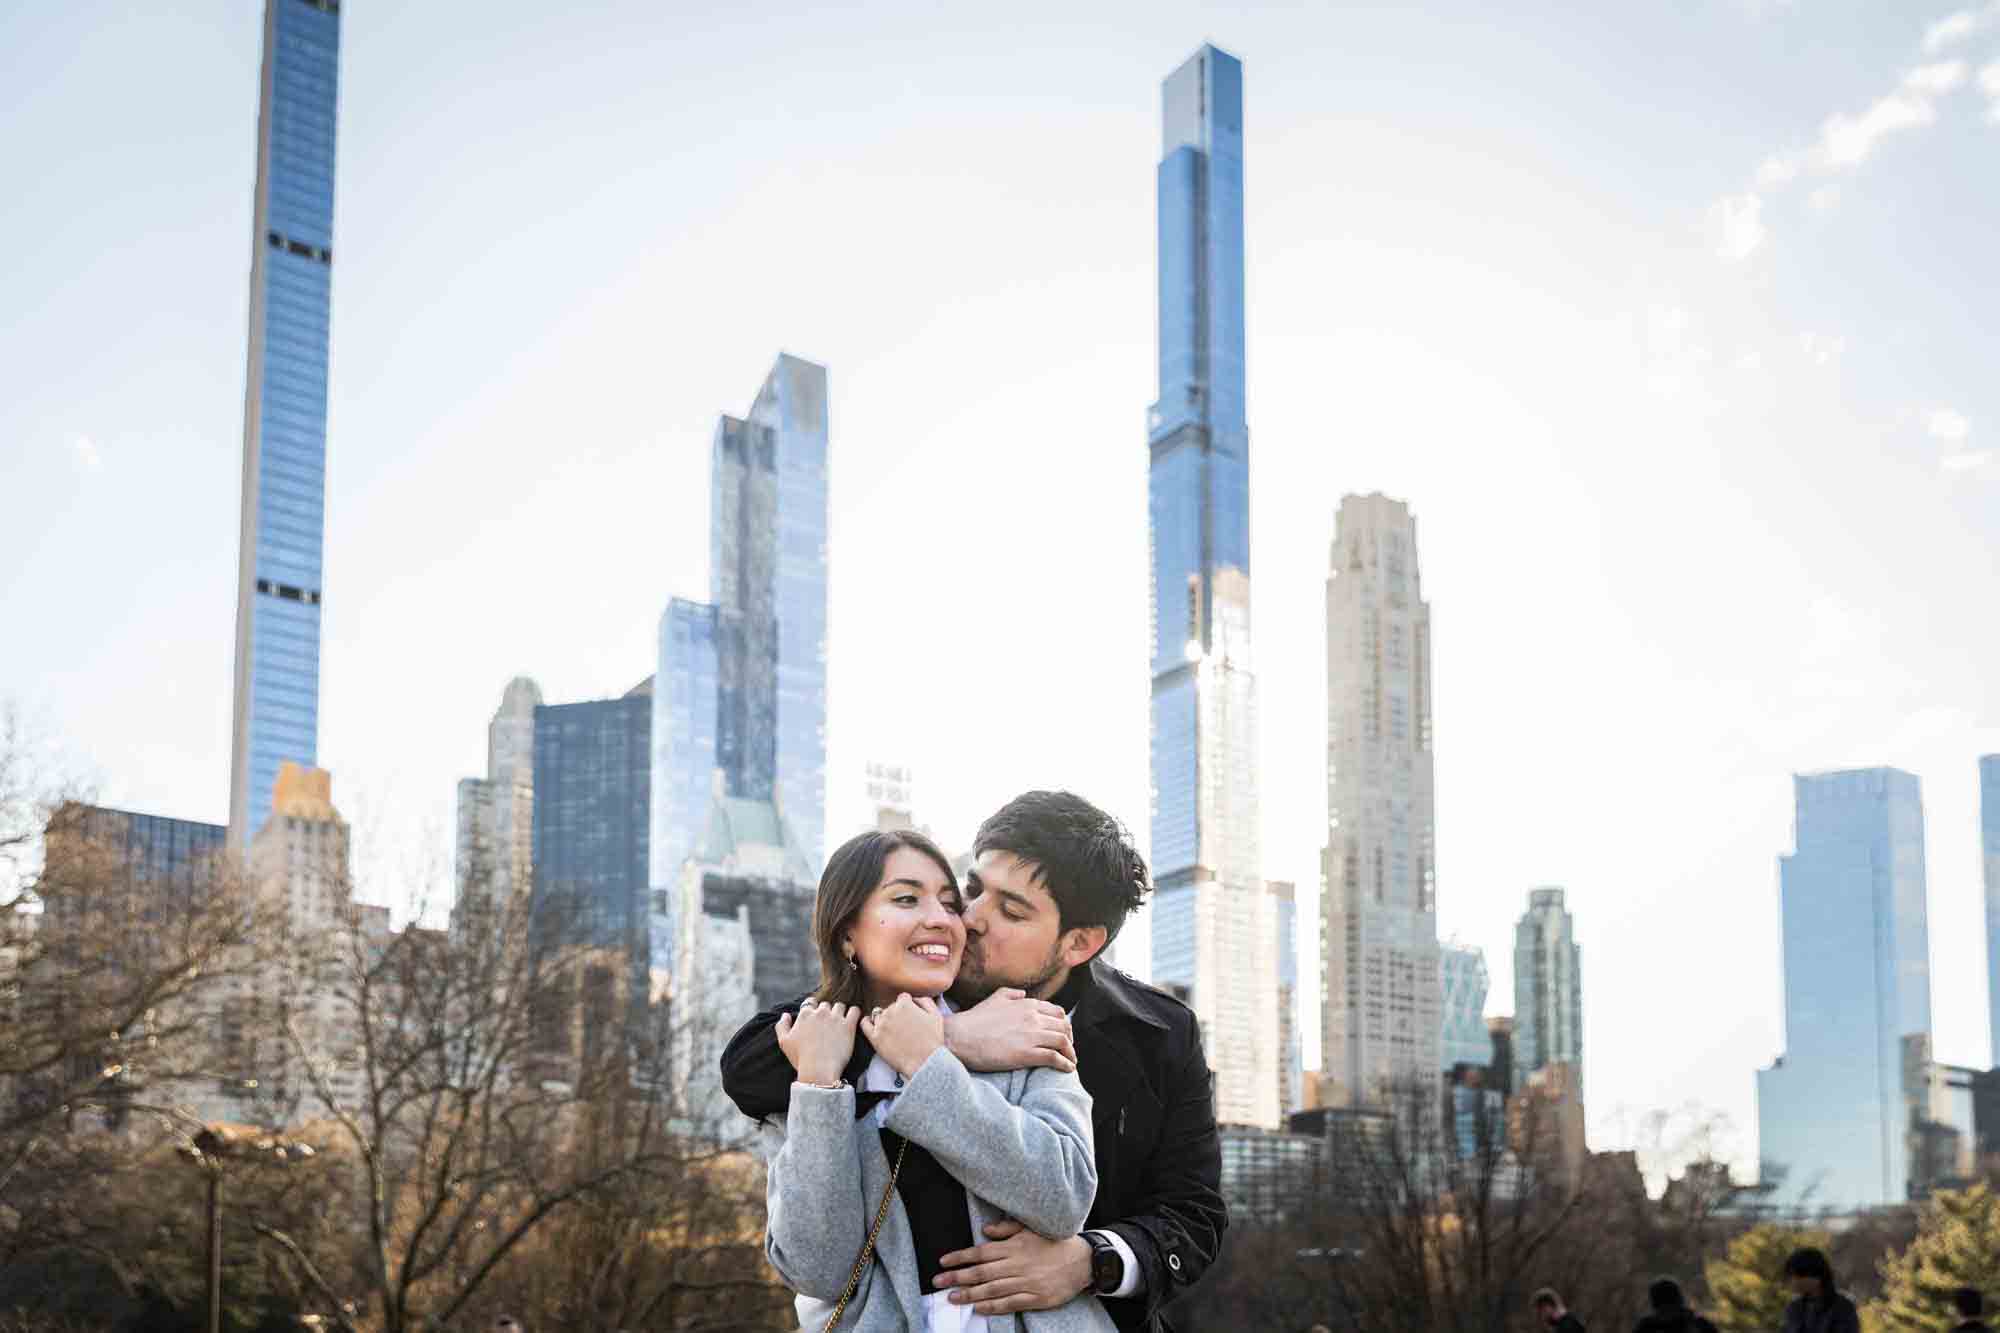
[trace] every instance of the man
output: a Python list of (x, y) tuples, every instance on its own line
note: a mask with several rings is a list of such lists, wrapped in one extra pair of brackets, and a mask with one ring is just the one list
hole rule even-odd
[(1983, 1310), (1983, 1294), (1975, 1288), (1965, 1287), (1956, 1290), (1953, 1295), (1953, 1304), (1962, 1321), (1953, 1327), (1952, 1333), (1992, 1333), (1990, 1327), (1981, 1317)]
[[(1087, 1288), (1097, 1290), (1120, 1330), (1169, 1330), (1162, 1308), (1198, 1280), (1215, 1257), (1226, 1222), (1211, 1078), (1194, 1015), (1184, 1004), (1113, 969), (1099, 956), (1150, 888), (1146, 865), (1118, 820), (1071, 793), (1036, 791), (1015, 798), (980, 826), (965, 887), (967, 941), (946, 1032), (946, 1048), (971, 1070), (993, 1070), (1045, 1065), (1074, 1069), (1090, 1094), (1099, 1189), (1081, 1235), (1045, 1238), (1009, 1222), (987, 1228), (986, 1243), (943, 1256), (940, 1286), (952, 1286), (951, 1300), (988, 1315), (1056, 1308)], [(744, 1113), (759, 1118), (786, 1110), (795, 1073), (776, 1042), (775, 1025), (796, 1003), (760, 1014), (735, 1035), (721, 1059), (725, 1091)]]
[(1787, 1260), (1784, 1272), (1795, 1294), (1785, 1313), (1782, 1333), (1861, 1333), (1858, 1312), (1852, 1301), (1836, 1290), (1833, 1273), (1826, 1255), (1815, 1247), (1796, 1250)]
[(1688, 1308), (1681, 1287), (1674, 1278), (1664, 1277), (1653, 1282), (1648, 1289), (1650, 1312), (1639, 1321), (1634, 1333), (1717, 1333), (1715, 1326)]
[(1531, 1303), (1538, 1318), (1556, 1333), (1585, 1333), (1585, 1326), (1581, 1320), (1567, 1309), (1560, 1295), (1553, 1288), (1545, 1287), (1534, 1293)]

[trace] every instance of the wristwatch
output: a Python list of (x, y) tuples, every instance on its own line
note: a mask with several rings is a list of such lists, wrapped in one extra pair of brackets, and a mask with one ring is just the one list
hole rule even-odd
[(1087, 1231), (1081, 1234), (1090, 1247), (1092, 1288), (1099, 1296), (1109, 1296), (1119, 1289), (1125, 1278), (1125, 1261), (1119, 1252), (1101, 1232)]

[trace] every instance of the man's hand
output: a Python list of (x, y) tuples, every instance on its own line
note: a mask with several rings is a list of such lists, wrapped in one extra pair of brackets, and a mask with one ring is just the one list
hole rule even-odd
[(853, 1052), (856, 1031), (861, 1015), (860, 1007), (806, 1000), (796, 1016), (788, 1014), (781, 1016), (776, 1026), (778, 1044), (804, 1083), (831, 1084), (839, 1081)]
[(915, 999), (903, 993), (887, 1008), (875, 1010), (861, 1021), (861, 1030), (884, 1060), (906, 1079), (912, 1077), (934, 1052), (945, 1045), (943, 1018), (935, 1000), (930, 998)]
[(1077, 1235), (1053, 1241), (1023, 1228), (1019, 1222), (1008, 1220), (985, 1226), (988, 1243), (943, 1255), (940, 1262), (945, 1271), (937, 1277), (938, 1288), (952, 1288), (949, 1299), (953, 1304), (972, 1304), (977, 1313), (988, 1315), (1054, 1309), (1066, 1303), (1091, 1285), (1091, 1252), (1089, 1243)]
[(946, 1022), (946, 1043), (967, 1069), (989, 1072), (1044, 1066), (1067, 1072), (1075, 1071), (1075, 1052), (1069, 1020), (1057, 1004), (1029, 998), (1018, 988), (1002, 988), (971, 1008), (950, 1016)]

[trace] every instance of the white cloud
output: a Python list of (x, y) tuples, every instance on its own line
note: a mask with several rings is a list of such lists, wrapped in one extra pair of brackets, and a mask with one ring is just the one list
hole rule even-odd
[(1941, 459), (1939, 465), (1945, 472), (1961, 473), (1984, 469), (1995, 457), (1994, 451), (1966, 451), (1948, 455)]
[(1968, 9), (1957, 11), (1928, 25), (1922, 41), (1922, 48), (1925, 54), (1934, 55), (2000, 23), (2000, 0), (1996, 0), (1982, 9)]
[(1755, 347), (1744, 347), (1739, 352), (1734, 363), (1736, 368), (1741, 371), (1752, 372), (1761, 369), (1762, 363), (1761, 353)]
[(1761, 218), (1762, 200), (1758, 195), (1751, 193), (1721, 199), (1711, 206), (1707, 218), (1708, 229), (1716, 251), (1725, 260), (1739, 263), (1755, 251), (1765, 238), (1767, 230)]
[(2000, 124), (2000, 60), (1996, 60), (1983, 68), (1979, 75), (1979, 85), (1982, 91), (1989, 99), (1988, 119)]
[(1956, 60), (1920, 66), (1910, 71), (1905, 78), (1903, 86), (1909, 92), (1939, 96), (1951, 92), (1965, 81), (1968, 71), (1967, 62)]
[(1839, 187), (1829, 184), (1814, 189), (1808, 197), (1808, 207), (1816, 213), (1826, 213), (1837, 205), (1840, 195)]
[(1927, 29), (1921, 46), (1926, 54), (1934, 54), (1973, 34), (1977, 29), (1980, 15), (1970, 10), (1956, 12), (1931, 24)]
[(93, 472), (101, 471), (103, 466), (102, 455), (94, 443), (88, 436), (79, 436), (72, 442), (72, 451), (79, 462), (86, 470)]
[(1824, 123), (1815, 156), (1822, 170), (1855, 166), (1867, 159), (1883, 139), (1896, 132), (1928, 125), (1936, 121), (1936, 100), (1959, 86), (1967, 75), (1967, 65), (1960, 60), (1923, 66), (1910, 71), (1897, 91), (1879, 99), (1859, 115), (1835, 114)]
[(1940, 408), (1932, 411), (1928, 416), (1926, 429), (1933, 438), (1948, 444), (1959, 444), (1966, 440), (1970, 431), (1970, 422), (1963, 414), (1948, 408)]
[(1796, 178), (1800, 170), (1800, 164), (1796, 155), (1780, 154), (1767, 158), (1759, 167), (1756, 178), (1757, 185), (1764, 188), (1772, 188), (1786, 184)]
[(1844, 340), (1830, 335), (1807, 332), (1800, 335), (1801, 351), (1808, 361), (1816, 365), (1827, 365), (1838, 359), (1844, 351)]

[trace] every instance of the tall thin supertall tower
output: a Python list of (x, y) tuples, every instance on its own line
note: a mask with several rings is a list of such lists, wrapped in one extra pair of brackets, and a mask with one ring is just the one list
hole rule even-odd
[(1981, 849), (1986, 913), (1990, 1038), (1989, 1067), (2000, 1066), (2000, 754), (1982, 756), (1979, 761), (1981, 804)]
[(1257, 781), (1256, 695), (1250, 633), (1249, 465), (1245, 394), (1242, 72), (1238, 59), (1205, 45), (1164, 82), (1164, 153), (1158, 167), (1159, 397), (1149, 413), (1149, 528), (1151, 579), (1151, 848), (1155, 881), (1153, 968), (1155, 981), (1186, 987), (1216, 1073), (1218, 1117), (1224, 1122), (1275, 1126), (1279, 1117), (1276, 906), (1262, 879)]
[(229, 832), (232, 844), (246, 849), (268, 815), (280, 765), (288, 760), (310, 769), (317, 761), (325, 459), (339, 26), (338, 0), (266, 0), (260, 91), (246, 385)]
[(1343, 497), (1332, 544), (1326, 595), (1328, 711), (1328, 837), (1322, 858), (1322, 1078), (1329, 1081), (1327, 1103), (1359, 1106), (1378, 1103), (1388, 1086), (1413, 1078), (1438, 1079), (1442, 1061), (1442, 984), (1435, 897), (1435, 823), (1430, 612), (1420, 590), (1415, 521), (1406, 504), (1378, 495)]

